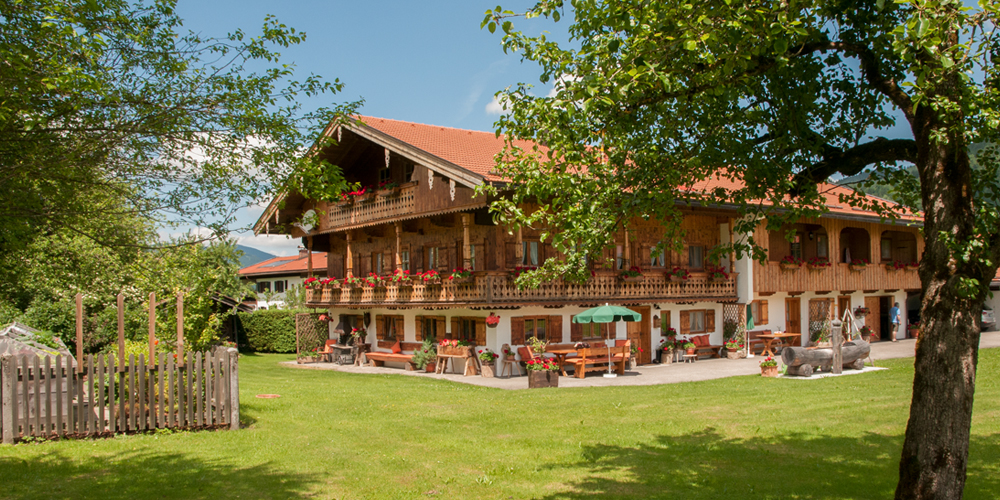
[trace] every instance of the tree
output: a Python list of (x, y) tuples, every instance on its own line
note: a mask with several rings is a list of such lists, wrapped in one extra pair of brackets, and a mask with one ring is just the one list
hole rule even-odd
[(129, 2), (125, 0), (26, 0), (0, 3), (0, 173), (0, 270), (17, 271), (17, 254), (36, 237), (67, 229), (109, 247), (135, 245), (129, 234), (112, 221), (135, 216), (160, 223), (207, 227), (220, 236), (234, 223), (235, 211), (276, 191), (287, 189), (308, 193), (313, 189), (335, 192), (344, 184), (339, 170), (304, 152), (318, 141), (329, 142), (314, 125), (327, 123), (355, 109), (356, 102), (304, 113), (296, 99), (302, 95), (333, 94), (343, 89), (340, 81), (327, 82), (315, 75), (296, 80), (293, 65), (281, 64), (279, 49), (303, 42), (306, 36), (268, 16), (259, 36), (251, 37), (239, 29), (220, 39), (182, 32), (182, 22), (174, 12), (175, 0)]
[[(493, 205), (503, 222), (549, 227), (553, 245), (568, 257), (545, 267), (540, 274), (582, 271), (583, 255), (600, 251), (617, 222), (634, 215), (671, 220), (678, 202), (735, 204), (745, 214), (767, 216), (769, 226), (825, 211), (817, 184), (834, 174), (849, 176), (868, 171), (876, 181), (894, 184), (900, 200), (910, 207), (922, 206), (926, 246), (919, 272), (923, 289), (921, 334), (910, 411), (900, 463), (896, 498), (961, 498), (964, 485), (975, 382), (981, 305), (1000, 260), (1000, 225), (998, 219), (997, 147), (986, 147), (977, 156), (982, 169), (970, 169), (969, 144), (995, 141), (997, 133), (996, 4), (988, 0), (968, 9), (961, 1), (731, 2), (727, 0), (642, 2), (572, 1), (574, 20), (568, 29), (573, 49), (515, 30), (511, 11), (488, 11), (482, 25), (503, 31), (503, 47), (541, 65), (542, 81), (556, 80), (554, 97), (534, 97), (523, 83), (500, 94), (509, 111), (496, 124), (509, 141), (499, 167), (516, 188), (513, 198)], [(910, 125), (911, 138), (871, 137), (893, 123), (896, 112)], [(560, 17), (564, 10), (563, 0), (541, 1), (523, 15)], [(843, 200), (893, 217), (893, 206), (860, 196), (845, 196)], [(714, 176), (735, 184), (706, 192), (689, 188)], [(524, 200), (541, 200), (541, 209), (526, 214), (516, 207)], [(761, 258), (760, 248), (753, 240), (734, 249)], [(735, 230), (747, 234), (757, 219), (744, 217)], [(526, 150), (515, 147), (517, 138), (545, 145)], [(917, 179), (905, 173), (909, 163), (918, 169)]]

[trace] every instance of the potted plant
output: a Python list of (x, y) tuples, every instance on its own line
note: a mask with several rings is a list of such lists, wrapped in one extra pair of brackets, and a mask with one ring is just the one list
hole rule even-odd
[(780, 268), (783, 270), (796, 270), (800, 268), (803, 264), (803, 260), (794, 256), (788, 255), (783, 257), (779, 263)]
[(636, 342), (630, 343), (631, 352), (629, 360), (629, 370), (635, 369), (637, 362), (637, 354), (640, 352), (644, 352), (642, 348), (638, 346)]
[(438, 272), (433, 269), (429, 270), (415, 275), (417, 280), (425, 285), (432, 285), (440, 283), (440, 276)]
[(686, 350), (686, 354), (690, 355), (694, 355), (696, 350), (696, 346), (693, 342), (687, 341), (686, 340), (682, 347)]
[(778, 377), (778, 365), (776, 360), (773, 357), (769, 356), (764, 360), (759, 363), (762, 377)]
[(663, 364), (672, 364), (673, 350), (675, 346), (674, 342), (666, 339), (661, 339), (661, 340), (656, 350), (657, 356), (657, 361)]
[(669, 271), (665, 271), (665, 276), (669, 281), (674, 282), (686, 282), (690, 278), (690, 274), (688, 270), (678, 267), (674, 267)]
[(353, 275), (343, 279), (341, 283), (341, 287), (349, 290), (353, 288), (360, 288), (363, 284), (364, 280), (361, 278)]
[(508, 346), (507, 348), (503, 350), (502, 354), (504, 358), (504, 360), (509, 361), (515, 361), (516, 356), (516, 352), (510, 348)]
[(919, 262), (914, 261), (906, 264), (906, 269), (909, 270), (918, 270), (919, 268)]
[(464, 268), (458, 268), (453, 270), (451, 274), (447, 279), (452, 283), (457, 284), (461, 284), (468, 283), (472, 281), (472, 270)]
[(481, 373), (483, 377), (490, 378), (494, 378), (494, 364), (499, 355), (488, 349), (486, 349), (477, 351), (481, 366)]
[(377, 191), (378, 196), (383, 197), (388, 197), (397, 194), (399, 191), (400, 187), (397, 183), (389, 181), (385, 181), (379, 184)]
[(527, 339), (526, 343), (533, 352), (540, 355), (544, 353), (548, 342), (540, 339), (538, 337), (532, 336)]
[(908, 323), (907, 328), (909, 338), (919, 338), (920, 330), (920, 326), (918, 320), (913, 322)]
[(460, 340), (444, 339), (438, 343), (438, 355), (446, 355), (463, 357), (470, 357), (471, 353), (471, 345), (468, 341)]
[(853, 315), (857, 318), (864, 318), (870, 313), (870, 309), (866, 307), (862, 306), (857, 306), (853, 311)]
[(722, 266), (706, 265), (706, 271), (707, 275), (710, 282), (716, 282), (727, 281), (729, 278), (729, 273), (724, 269), (726, 268)]
[(380, 287), (385, 287), (387, 279), (374, 273), (370, 273), (367, 277), (362, 280), (364, 285), (365, 286), (373, 288)]
[(489, 328), (495, 328), (499, 325), (500, 317), (492, 312), (485, 319), (486, 326)]
[(907, 267), (907, 263), (898, 260), (894, 260), (894, 261), (890, 263), (886, 263), (885, 266), (888, 271), (904, 271)]
[(849, 269), (852, 271), (857, 271), (859, 272), (865, 270), (870, 263), (867, 259), (863, 258), (858, 259), (853, 259), (849, 264)]
[(528, 383), (530, 388), (558, 387), (559, 374), (558, 371), (558, 364), (554, 360), (546, 359), (532, 359), (526, 361), (525, 365), (528, 373)]
[(398, 287), (407, 287), (412, 286), (412, 279), (410, 275), (410, 271), (406, 270), (396, 269), (393, 273), (388, 279), (389, 283)]
[(859, 328), (859, 332), (862, 338), (866, 342), (870, 342), (873, 332), (870, 327), (866, 325)]
[(436, 367), (437, 352), (432, 341), (429, 339), (425, 339), (421, 347), (414, 351), (411, 361), (418, 370), (423, 370), (429, 373), (434, 371)]
[(832, 263), (830, 261), (827, 257), (813, 257), (807, 261), (807, 265), (810, 270), (821, 270), (826, 269), (832, 267)]
[(725, 342), (724, 346), (727, 352), (727, 357), (730, 359), (738, 359), (744, 346), (744, 345), (737, 340), (733, 339)]
[(312, 349), (302, 352), (297, 355), (296, 361), (298, 364), (309, 363), (315, 363), (319, 361), (320, 356), (319, 352), (320, 348), (318, 346)]
[(316, 302), (321, 300), (321, 292), (318, 278), (314, 277), (310, 277), (303, 281), (303, 285), (306, 290), (306, 302)]
[(644, 279), (640, 268), (636, 266), (632, 266), (627, 270), (623, 270), (619, 275), (620, 279), (625, 282), (640, 282)]

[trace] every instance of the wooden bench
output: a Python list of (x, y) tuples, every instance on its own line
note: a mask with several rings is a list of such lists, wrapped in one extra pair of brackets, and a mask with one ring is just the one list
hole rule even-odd
[(574, 376), (577, 378), (584, 378), (587, 372), (606, 371), (608, 367), (609, 363), (617, 366), (615, 371), (620, 375), (624, 375), (626, 363), (631, 354), (631, 350), (630, 346), (626, 345), (611, 347), (587, 348), (577, 349), (577, 357), (568, 359), (566, 364), (574, 366)]
[(412, 361), (413, 354), (408, 354), (385, 352), (370, 352), (365, 354), (372, 366), (378, 367), (382, 367), (386, 361), (393, 362), (404, 363), (407, 371), (411, 371), (415, 370), (415, 366)]
[[(695, 353), (699, 358), (703, 355), (708, 355), (711, 357), (720, 358), (720, 350), (724, 347), (721, 345), (712, 345), (708, 344), (698, 345), (696, 342)], [(690, 336), (687, 341), (694, 343), (694, 337), (702, 337), (707, 343), (708, 335), (700, 335), (696, 336)]]

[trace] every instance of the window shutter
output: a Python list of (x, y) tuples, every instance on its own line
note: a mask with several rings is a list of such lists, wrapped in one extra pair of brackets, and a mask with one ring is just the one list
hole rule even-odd
[(707, 332), (715, 332), (715, 310), (705, 310), (705, 327)]
[(511, 318), (511, 344), (515, 346), (525, 345), (524, 321), (523, 317), (517, 317), (515, 318)]
[(563, 319), (561, 315), (554, 315), (548, 317), (549, 338), (551, 343), (562, 343), (563, 339), (562, 319)]
[(581, 342), (583, 337), (582, 335), (583, 325), (578, 323), (572, 323), (572, 316), (571, 319), (571, 342)]
[(447, 337), (446, 336), (445, 319), (442, 317), (434, 319), (436, 323), (435, 336), (436, 334), (435, 340), (441, 340)]
[(680, 311), (680, 329), (679, 333), (685, 335), (690, 333), (690, 313), (687, 311)]
[(416, 247), (411, 251), (410, 256), (410, 265), (411, 273), (424, 271), (423, 266), (423, 247)]
[(460, 318), (452, 317), (451, 320), (451, 332), (449, 338), (454, 339), (459, 339), (461, 335), (461, 323)]
[(485, 318), (476, 319), (475, 324), (476, 342), (477, 346), (485, 347), (487, 342), (486, 337), (486, 327)]
[(648, 270), (651, 266), (651, 254), (649, 246), (644, 246), (639, 249), (640, 256), (639, 257), (639, 265), (641, 269)]
[(423, 326), (424, 318), (420, 316), (416, 316), (416, 334), (415, 339), (418, 343), (423, 341), (423, 332), (424, 328)]
[(383, 322), (383, 315), (376, 315), (375, 321), (376, 331), (376, 336), (377, 340), (384, 340), (385, 336), (385, 326)]
[(504, 242), (504, 256), (506, 268), (509, 270), (513, 270), (518, 264), (516, 256), (516, 242)]
[(761, 318), (758, 320), (759, 324), (765, 325), (769, 323), (768, 316), (768, 300), (760, 300), (759, 303), (759, 309)]

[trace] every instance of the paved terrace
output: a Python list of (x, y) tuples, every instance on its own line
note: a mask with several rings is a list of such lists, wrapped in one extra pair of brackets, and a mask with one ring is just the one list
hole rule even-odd
[[(626, 372), (624, 376), (607, 379), (596, 373), (592, 373), (582, 380), (574, 377), (560, 377), (559, 384), (561, 388), (572, 387), (655, 385), (716, 379), (742, 375), (760, 374), (758, 363), (764, 358), (757, 356), (752, 358), (734, 360), (726, 359), (703, 359), (693, 363), (675, 363), (668, 365), (645, 365)], [(366, 374), (392, 374), (442, 379), (460, 383), (513, 390), (527, 388), (527, 379), (523, 376), (485, 378), (480, 376), (463, 376), (459, 374), (439, 374), (410, 371), (398, 368), (343, 366), (327, 363), (298, 364), (292, 361), (281, 363), (291, 367), (306, 369), (333, 370), (344, 372)], [(914, 357), (915, 342), (913, 338), (895, 342), (877, 342), (873, 344), (871, 356), (877, 367), (880, 360)], [(1000, 332), (984, 332), (981, 337), (980, 349), (1000, 347)], [(845, 370), (843, 374), (861, 373), (853, 370)]]

